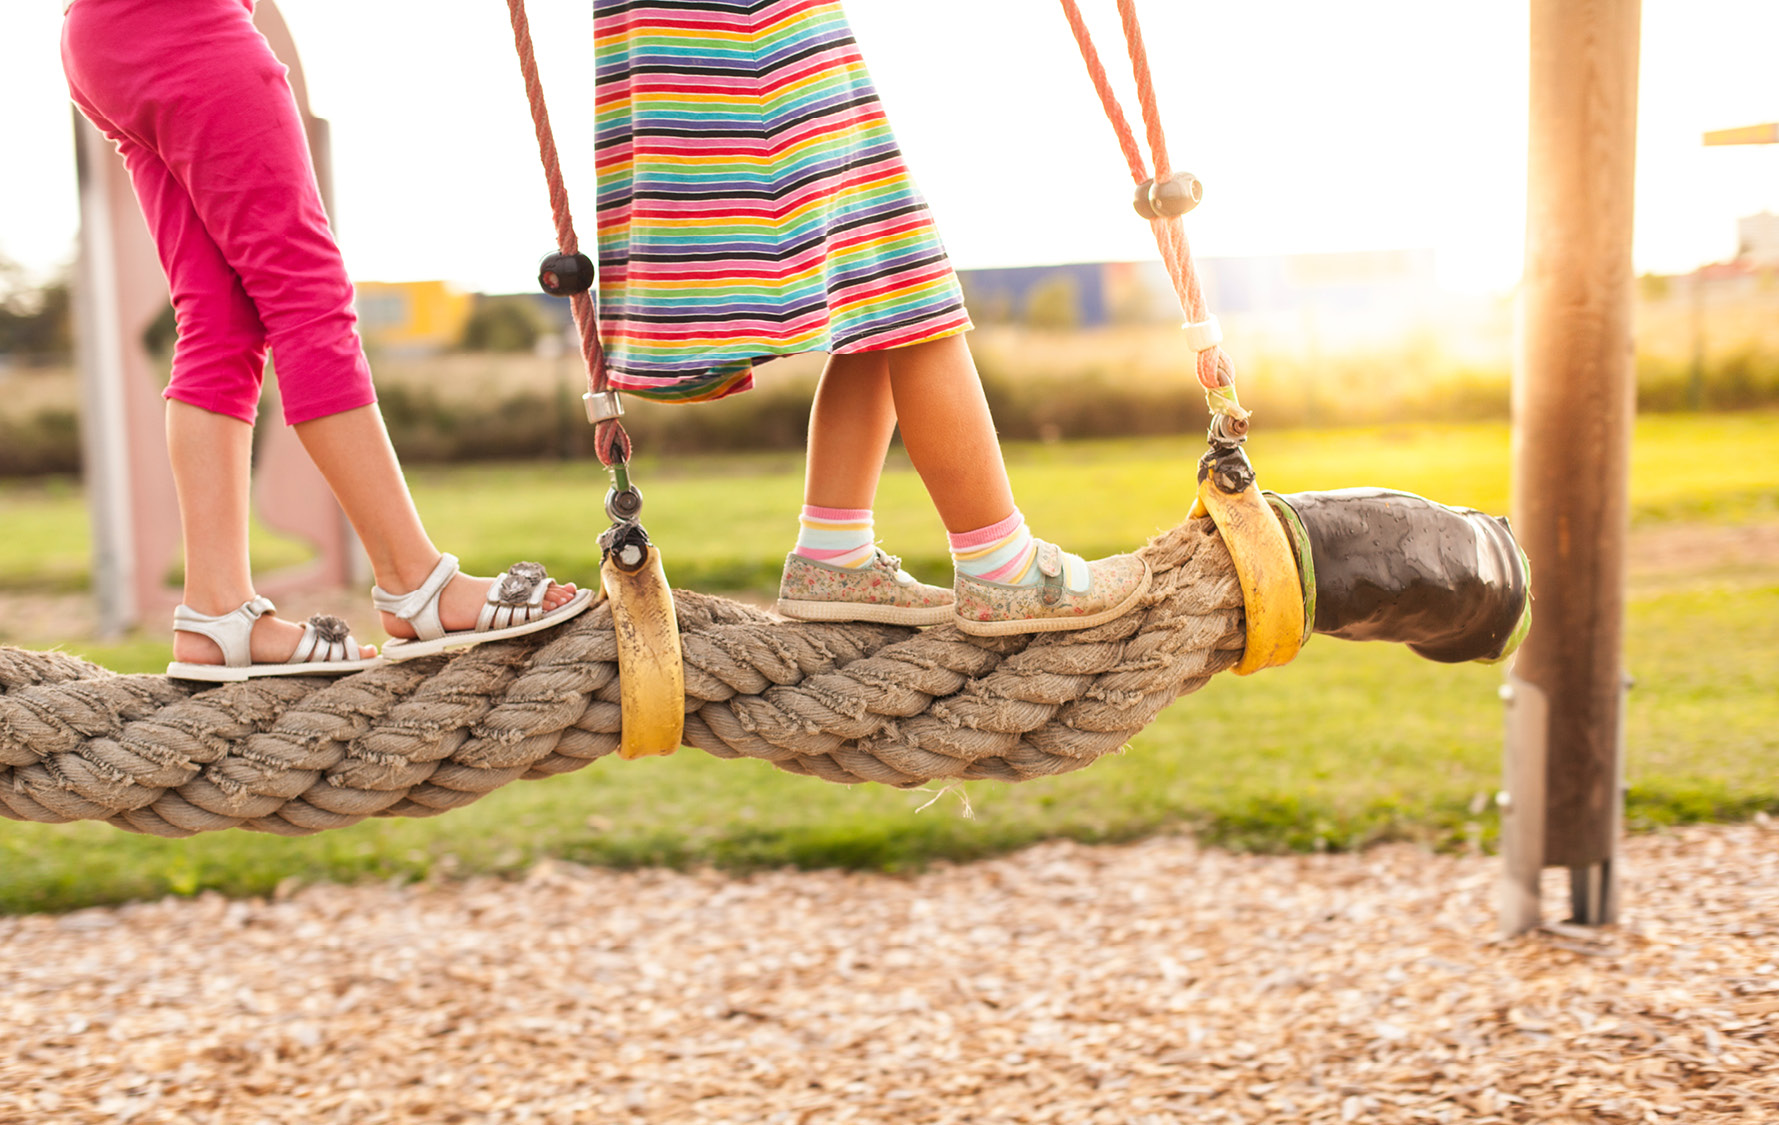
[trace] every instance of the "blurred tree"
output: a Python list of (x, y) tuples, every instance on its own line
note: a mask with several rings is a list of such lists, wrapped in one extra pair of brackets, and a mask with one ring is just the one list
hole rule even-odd
[(960, 283), (971, 320), (978, 325), (1011, 324), (1014, 320), (1014, 311), (1012, 299), (1006, 292), (992, 292), (975, 283), (966, 273), (959, 276)]
[(71, 297), (67, 277), (60, 276), (41, 286), (33, 286), (23, 268), (0, 255), (0, 353), (37, 358), (64, 359), (72, 354), (73, 336)]
[(549, 328), (529, 298), (522, 296), (480, 297), (464, 328), (459, 345), (461, 350), (476, 352), (529, 352), (535, 350), (540, 338)]
[(1025, 321), (1030, 327), (1051, 330), (1070, 330), (1080, 326), (1080, 299), (1075, 279), (1065, 276), (1057, 276), (1034, 286), (1028, 295), (1025, 312)]
[(151, 355), (165, 356), (170, 354), (178, 338), (177, 323), (173, 307), (169, 303), (162, 311), (142, 332), (142, 345)]

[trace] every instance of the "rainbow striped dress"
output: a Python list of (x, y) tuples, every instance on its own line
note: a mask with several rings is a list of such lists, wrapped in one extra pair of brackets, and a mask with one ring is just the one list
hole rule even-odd
[(708, 400), (749, 389), (757, 361), (804, 351), (849, 353), (905, 346), (962, 332), (970, 327), (959, 286), (927, 208), (908, 172), (839, 3), (825, 0), (595, 0), (600, 326), (613, 386), (644, 398), (684, 402)]

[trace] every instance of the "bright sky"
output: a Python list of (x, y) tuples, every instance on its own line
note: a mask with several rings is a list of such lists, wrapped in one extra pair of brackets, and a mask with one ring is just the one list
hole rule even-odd
[[(1141, 6), (1174, 161), (1206, 182), (1206, 201), (1188, 220), (1195, 253), (1208, 256), (1432, 247), (1448, 287), (1503, 290), (1519, 277), (1524, 219), (1527, 13), (1525, 3), (1430, 3), (1425, 0), (1151, 0)], [(553, 246), (548, 208), (504, 9), (497, 0), (280, 0), (302, 56), (315, 111), (332, 122), (338, 232), (354, 277), (384, 280), (442, 278), (485, 292), (530, 289), (536, 260)], [(1128, 210), (1129, 179), (1057, 5), (1051, 0), (848, 0), (847, 8), (910, 162), (960, 268), (1155, 257), (1147, 228)], [(1703, 130), (1779, 120), (1779, 5), (1769, 0), (1644, 0), (1636, 251), (1638, 271), (1678, 272), (1734, 254), (1736, 218), (1779, 207), (1779, 145), (1704, 149)], [(77, 226), (68, 109), (58, 63), (59, 0), (8, 0), (0, 9), (0, 252), (43, 276), (71, 257)], [(588, 0), (531, 0), (531, 17), (571, 195), (584, 233), (592, 227), (591, 43)], [(1109, 65), (1124, 65), (1109, 0), (1084, 0)]]

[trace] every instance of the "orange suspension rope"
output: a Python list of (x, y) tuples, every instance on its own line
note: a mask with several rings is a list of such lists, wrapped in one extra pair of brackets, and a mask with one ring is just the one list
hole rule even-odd
[[(566, 255), (579, 254), (579, 247), (538, 71), (524, 0), (508, 0), (510, 17), (549, 193), (559, 250)], [(571, 295), (571, 307), (588, 373), (589, 394), (604, 396), (610, 389), (603, 350), (598, 337), (597, 317), (591, 293), (583, 291)], [(621, 423), (614, 417), (595, 422), (595, 451), (605, 466), (628, 463), (632, 454), (631, 440)]]
[[(1152, 208), (1151, 227), (1183, 311), (1197, 352), (1196, 372), (1213, 413), (1212, 438), (1226, 444), (1238, 443), (1246, 435), (1248, 412), (1239, 405), (1232, 383), (1232, 365), (1220, 346), (1214, 320), (1209, 314), (1180, 213), (1166, 214)], [(1141, 28), (1135, 9), (1135, 0), (1117, 0), (1149, 149), (1153, 158), (1153, 171), (1148, 170), (1135, 137), (1075, 0), (1061, 0), (1063, 10), (1136, 185), (1163, 185), (1173, 178)]]

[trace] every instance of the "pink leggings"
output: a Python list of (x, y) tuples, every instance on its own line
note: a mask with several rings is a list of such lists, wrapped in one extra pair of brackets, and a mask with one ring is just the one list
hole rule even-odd
[(179, 330), (167, 398), (251, 423), (255, 417), (268, 344), (274, 354), (286, 422), (292, 425), (375, 402), (369, 370), (356, 329), (352, 288), (321, 203), (302, 123), (283, 67), (252, 23), (252, 0), (76, 0), (66, 15), (61, 53), (76, 105), (118, 146), (169, 282)]

